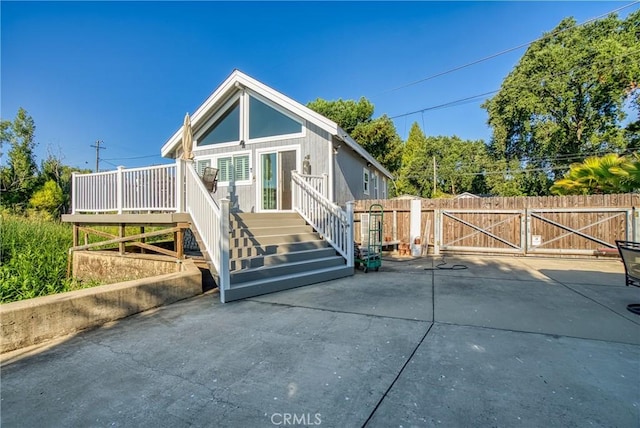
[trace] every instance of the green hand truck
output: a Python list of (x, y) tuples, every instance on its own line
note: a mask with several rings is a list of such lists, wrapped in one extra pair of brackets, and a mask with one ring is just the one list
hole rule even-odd
[(361, 264), (365, 273), (372, 269), (378, 271), (382, 263), (383, 211), (382, 205), (378, 204), (372, 204), (369, 208), (368, 214), (369, 218), (367, 229), (367, 239), (366, 244), (361, 247), (356, 246), (355, 251), (355, 267), (359, 268)]

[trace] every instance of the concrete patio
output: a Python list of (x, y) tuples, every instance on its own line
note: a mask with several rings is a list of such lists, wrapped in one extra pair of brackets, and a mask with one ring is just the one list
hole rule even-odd
[(492, 426), (599, 426), (636, 427), (640, 425), (640, 317), (625, 310), (628, 303), (640, 302), (640, 289), (624, 286), (623, 264), (615, 260), (547, 259), (467, 256), (446, 258), (448, 265), (465, 264), (466, 270), (427, 270), (440, 260), (386, 261), (379, 271), (222, 305), (215, 295), (204, 295), (131, 317), (96, 330), (61, 339), (33, 349), (4, 354), (1, 376), (1, 426), (29, 426), (215, 426), (220, 427), (319, 426), (333, 427)]

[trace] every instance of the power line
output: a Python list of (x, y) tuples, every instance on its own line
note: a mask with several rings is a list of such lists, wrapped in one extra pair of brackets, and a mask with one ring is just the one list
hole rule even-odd
[(411, 115), (418, 113), (423, 113), (426, 111), (434, 110), (453, 106), (462, 102), (472, 100), (498, 92), (500, 90), (494, 90), (488, 92), (471, 96), (441, 104), (429, 107), (411, 112), (393, 116), (390, 117), (390, 119), (393, 119)]
[(157, 154), (155, 155), (149, 155), (130, 157), (110, 158), (106, 159), (102, 159), (103, 161), (112, 160), (130, 160), (148, 158), (158, 157), (162, 157), (162, 156)]
[(540, 41), (546, 38), (555, 36), (563, 32), (586, 24), (602, 18), (632, 6), (640, 2), (640, 0), (638, 0), (596, 17), (587, 20), (572, 27), (566, 28), (543, 36), (531, 41), (490, 55), (474, 61), (426, 77), (397, 87), (381, 93), (381, 94), (392, 92), (430, 80), (445, 75), (452, 73), (489, 60), (505, 54), (528, 46), (538, 41)]
[[(462, 105), (474, 102), (479, 98), (499, 92), (500, 88), (495, 90), (491, 91), (463, 98), (451, 101), (441, 104), (424, 108), (419, 110), (392, 116), (390, 116), (390, 119), (394, 119), (428, 111), (435, 110)], [(546, 75), (538, 76), (536, 77), (557, 77), (565, 75), (575, 71), (575, 68), (570, 70)], [(620, 55), (609, 57), (612, 58), (619, 58), (629, 56), (640, 52), (640, 50), (631, 50)], [(598, 55), (595, 52), (582, 59), (587, 60), (594, 58)], [(590, 64), (585, 63), (584, 67), (590, 66)], [(424, 118), (423, 120), (423, 128), (424, 126)]]

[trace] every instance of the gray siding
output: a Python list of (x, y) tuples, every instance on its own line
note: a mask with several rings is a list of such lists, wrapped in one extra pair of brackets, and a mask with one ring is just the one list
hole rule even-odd
[[(334, 158), (335, 166), (335, 175), (334, 188), (335, 202), (339, 205), (344, 206), (347, 201), (354, 200), (376, 199), (376, 195), (373, 192), (371, 177), (369, 182), (370, 188), (369, 195), (364, 193), (363, 178), (363, 171), (367, 166), (367, 161), (358, 154), (343, 143)], [(378, 194), (381, 199), (383, 195), (388, 195), (384, 189), (385, 184), (383, 180), (384, 175), (372, 166), (368, 168), (371, 174), (377, 171), (378, 177)]]
[(256, 172), (257, 150), (294, 145), (300, 145), (298, 172), (302, 170), (302, 161), (306, 155), (310, 156), (311, 171), (312, 175), (330, 174), (329, 134), (312, 124), (305, 122), (306, 132), (304, 137), (257, 143), (247, 143), (244, 149), (239, 146), (216, 147), (212, 146), (204, 150), (194, 151), (195, 160), (222, 154), (251, 151), (251, 166), (252, 184), (248, 185), (226, 186), (219, 186), (213, 197), (217, 200), (225, 197), (231, 200), (231, 206), (234, 211), (247, 212), (253, 212), (257, 211), (256, 202), (256, 194), (258, 187)]

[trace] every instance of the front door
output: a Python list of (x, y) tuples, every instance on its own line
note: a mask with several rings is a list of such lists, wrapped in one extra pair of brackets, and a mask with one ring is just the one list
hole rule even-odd
[(260, 156), (261, 176), (260, 207), (262, 211), (279, 211), (292, 209), (292, 203), (291, 172), (296, 169), (297, 159), (297, 155), (296, 150), (289, 150), (280, 152), (262, 153)]

